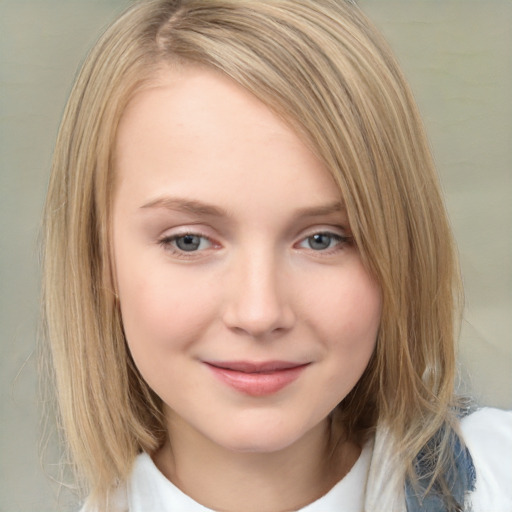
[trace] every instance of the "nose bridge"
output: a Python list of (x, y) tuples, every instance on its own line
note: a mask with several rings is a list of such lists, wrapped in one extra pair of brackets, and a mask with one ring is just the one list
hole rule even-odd
[(293, 323), (294, 318), (292, 309), (288, 299), (289, 295), (286, 290), (283, 264), (271, 247), (260, 246), (256, 249), (248, 250), (240, 253), (236, 259), (231, 270), (231, 276), (230, 289), (225, 319), (229, 327), (243, 331), (252, 336), (259, 337), (276, 331), (290, 328)]

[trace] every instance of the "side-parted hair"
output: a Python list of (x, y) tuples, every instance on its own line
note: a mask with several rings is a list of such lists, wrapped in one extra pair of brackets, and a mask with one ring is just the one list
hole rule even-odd
[(166, 64), (193, 63), (218, 70), (252, 93), (297, 131), (333, 175), (346, 204), (351, 230), (364, 263), (380, 285), (384, 307), (375, 352), (361, 379), (332, 415), (346, 427), (349, 437), (360, 442), (377, 431), (365, 505), (372, 512), (402, 509), (404, 480), (415, 481), (414, 459), (437, 433), (445, 432), (429, 454), (431, 485), (445, 490), (445, 476), (453, 462), (449, 446), (450, 434), (458, 429), (452, 412), (455, 367), (454, 330), (459, 315), (460, 283), (455, 251), (429, 147), (414, 100), (389, 47), (354, 3), (347, 0), (152, 0), (136, 3), (108, 29), (88, 56), (72, 91), (58, 136), (45, 211), (44, 244), (43, 301), (46, 335), (50, 342), (61, 423), (84, 490), (105, 510), (111, 488), (128, 478), (136, 453), (157, 451), (167, 436), (161, 402), (138, 373), (126, 346), (113, 278), (110, 232), (112, 200), (116, 181), (116, 136), (121, 117), (134, 93), (149, 84)]

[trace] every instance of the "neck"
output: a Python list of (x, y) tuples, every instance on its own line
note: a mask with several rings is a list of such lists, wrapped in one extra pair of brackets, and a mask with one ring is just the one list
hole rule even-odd
[(208, 508), (228, 512), (243, 510), (247, 512), (282, 512), (299, 509), (321, 497), (348, 472), (360, 454), (360, 448), (351, 442), (336, 442), (332, 439), (328, 420), (315, 427), (298, 441), (280, 451), (260, 453), (234, 452), (216, 444), (178, 418), (173, 417), (169, 423), (169, 441), (154, 455), (154, 461), (162, 473), (187, 495)]

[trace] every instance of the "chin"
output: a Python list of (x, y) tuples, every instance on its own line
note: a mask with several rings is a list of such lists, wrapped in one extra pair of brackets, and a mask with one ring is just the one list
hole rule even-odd
[(293, 444), (294, 440), (277, 438), (279, 439), (256, 439), (253, 437), (247, 440), (241, 439), (231, 443), (225, 448), (237, 453), (252, 453), (256, 454), (275, 453), (283, 450), (292, 444)]
[(283, 450), (294, 444), (300, 440), (305, 438), (311, 429), (305, 428), (301, 426), (278, 423), (267, 422), (266, 424), (258, 423), (254, 423), (245, 427), (239, 424), (234, 424), (235, 429), (226, 429), (221, 437), (216, 440), (217, 444), (222, 445), (228, 450), (239, 453), (275, 453)]

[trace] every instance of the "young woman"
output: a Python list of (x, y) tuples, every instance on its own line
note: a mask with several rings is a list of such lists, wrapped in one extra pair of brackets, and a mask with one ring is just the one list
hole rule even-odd
[(454, 396), (454, 324), (458, 317), (459, 279), (453, 244), (425, 135), (409, 89), (385, 43), (353, 3), (339, 0), (156, 0), (137, 3), (107, 30), (90, 55), (71, 94), (58, 138), (45, 215), (44, 303), (62, 423), (82, 486), (89, 495), (84, 511), (180, 511), (403, 511), (511, 510), (512, 501), (506, 455), (511, 449), (511, 415), (487, 409), (470, 414)]

